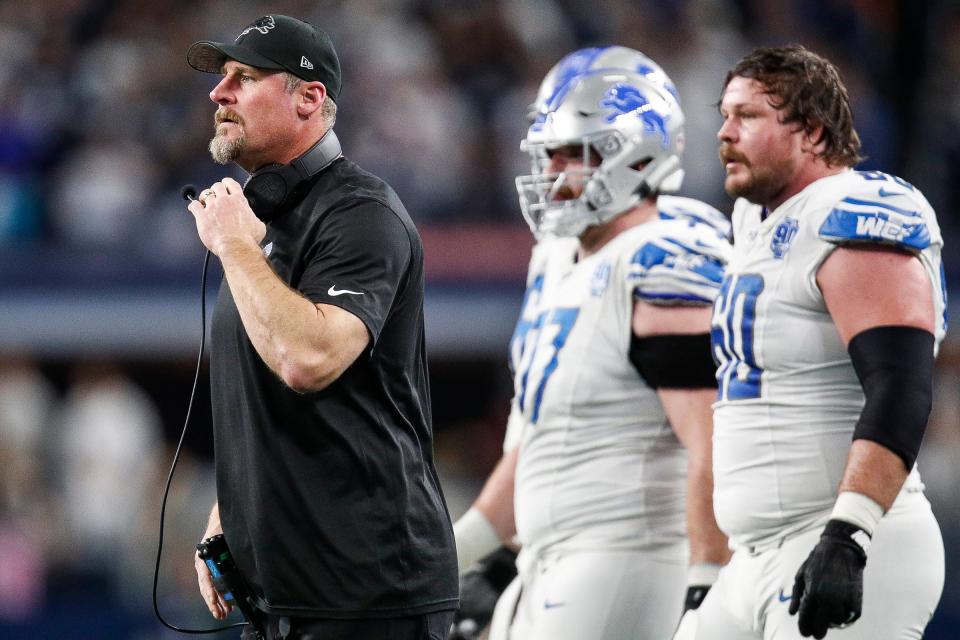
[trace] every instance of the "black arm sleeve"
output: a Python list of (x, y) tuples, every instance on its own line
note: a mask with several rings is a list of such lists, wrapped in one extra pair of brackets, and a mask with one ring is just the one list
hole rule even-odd
[(651, 388), (671, 388), (688, 389), (717, 387), (716, 372), (716, 365), (713, 360), (709, 332), (700, 334), (684, 334), (662, 335), (642, 337), (632, 336), (629, 354), (630, 361)]
[(899, 326), (883, 326), (869, 329), (858, 334), (849, 342), (848, 349), (853, 365), (864, 391), (865, 405), (854, 431), (853, 438), (873, 441), (889, 449), (901, 457), (908, 471), (912, 469), (920, 448), (932, 404), (932, 386), (935, 337), (929, 332), (918, 328)]

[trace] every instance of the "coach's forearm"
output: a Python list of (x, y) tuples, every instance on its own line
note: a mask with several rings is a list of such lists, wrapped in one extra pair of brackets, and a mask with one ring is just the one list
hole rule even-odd
[(300, 392), (320, 390), (338, 378), (366, 347), (369, 337), (365, 325), (355, 317), (339, 308), (323, 305), (324, 310), (288, 286), (278, 277), (264, 257), (259, 247), (251, 243), (232, 242), (220, 252), (226, 278), (245, 329), (254, 347), (265, 363), (290, 387)]
[(207, 538), (217, 534), (222, 533), (222, 527), (220, 519), (218, 502), (214, 502), (208, 521), (207, 526), (203, 538)]
[(225, 275), (245, 329), (253, 345), (264, 361), (275, 373), (281, 374), (285, 362), (295, 354), (311, 347), (308, 337), (316, 334), (317, 311), (313, 303), (288, 287), (274, 272), (257, 245), (233, 242), (220, 252)]

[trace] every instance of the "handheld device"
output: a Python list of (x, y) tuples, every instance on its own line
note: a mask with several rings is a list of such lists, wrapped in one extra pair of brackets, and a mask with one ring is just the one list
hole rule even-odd
[(197, 544), (198, 555), (205, 562), (211, 573), (214, 585), (225, 601), (236, 606), (250, 625), (257, 633), (259, 638), (265, 637), (264, 631), (261, 627), (253, 602), (253, 594), (236, 565), (223, 534), (219, 534), (205, 539)]

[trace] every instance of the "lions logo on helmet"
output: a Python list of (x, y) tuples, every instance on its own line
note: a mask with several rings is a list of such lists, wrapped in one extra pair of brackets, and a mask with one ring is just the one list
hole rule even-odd
[(666, 119), (670, 117), (666, 113), (668, 108), (662, 100), (658, 102), (664, 103), (659, 109), (644, 96), (638, 88), (624, 83), (619, 83), (608, 90), (605, 99), (600, 102), (600, 106), (607, 109), (606, 122), (613, 123), (616, 118), (624, 116), (635, 116), (640, 118), (643, 122), (647, 131), (651, 133), (657, 133), (661, 135), (664, 149), (668, 146), (669, 138), (666, 128)]
[[(562, 64), (550, 71), (554, 88), (529, 128), (520, 148), (531, 157), (532, 174), (517, 177), (516, 182), (522, 212), (535, 235), (579, 236), (587, 227), (603, 223), (636, 206), (645, 197), (678, 191), (684, 178), (680, 160), (682, 154), (684, 117), (678, 102), (667, 88), (635, 70), (594, 69), (573, 76), (568, 69), (584, 67), (581, 60), (564, 71)], [(583, 169), (551, 173), (550, 154), (553, 150), (571, 146), (583, 148)], [(569, 192), (565, 187), (575, 183), (584, 185), (577, 198), (560, 198), (557, 194)], [(590, 158), (598, 158), (600, 163), (591, 167)]]
[(534, 123), (556, 103), (561, 100), (569, 88), (570, 81), (583, 74), (596, 71), (631, 71), (639, 74), (655, 85), (667, 91), (679, 105), (680, 99), (674, 84), (660, 66), (641, 52), (622, 46), (605, 46), (580, 49), (564, 56), (546, 75), (538, 90), (537, 98), (530, 108), (530, 120)]

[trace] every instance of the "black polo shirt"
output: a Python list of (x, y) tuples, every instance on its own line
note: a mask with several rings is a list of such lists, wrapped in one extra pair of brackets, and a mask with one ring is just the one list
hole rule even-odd
[(392, 188), (346, 159), (340, 159), (313, 179), (314, 184), (301, 202), (269, 223), (263, 247), (278, 277), (312, 301), (340, 306), (362, 320), (370, 333), (370, 346), (334, 383), (320, 392), (300, 394), (287, 387), (263, 362), (247, 336), (225, 279), (221, 289), (212, 324), (211, 377), (218, 501), (225, 536), (240, 568), (257, 592), (261, 608), (276, 614), (339, 618), (388, 617), (455, 608), (458, 595), (456, 556), (451, 525), (432, 457), (432, 431), (423, 317), (423, 260), (421, 238)]

